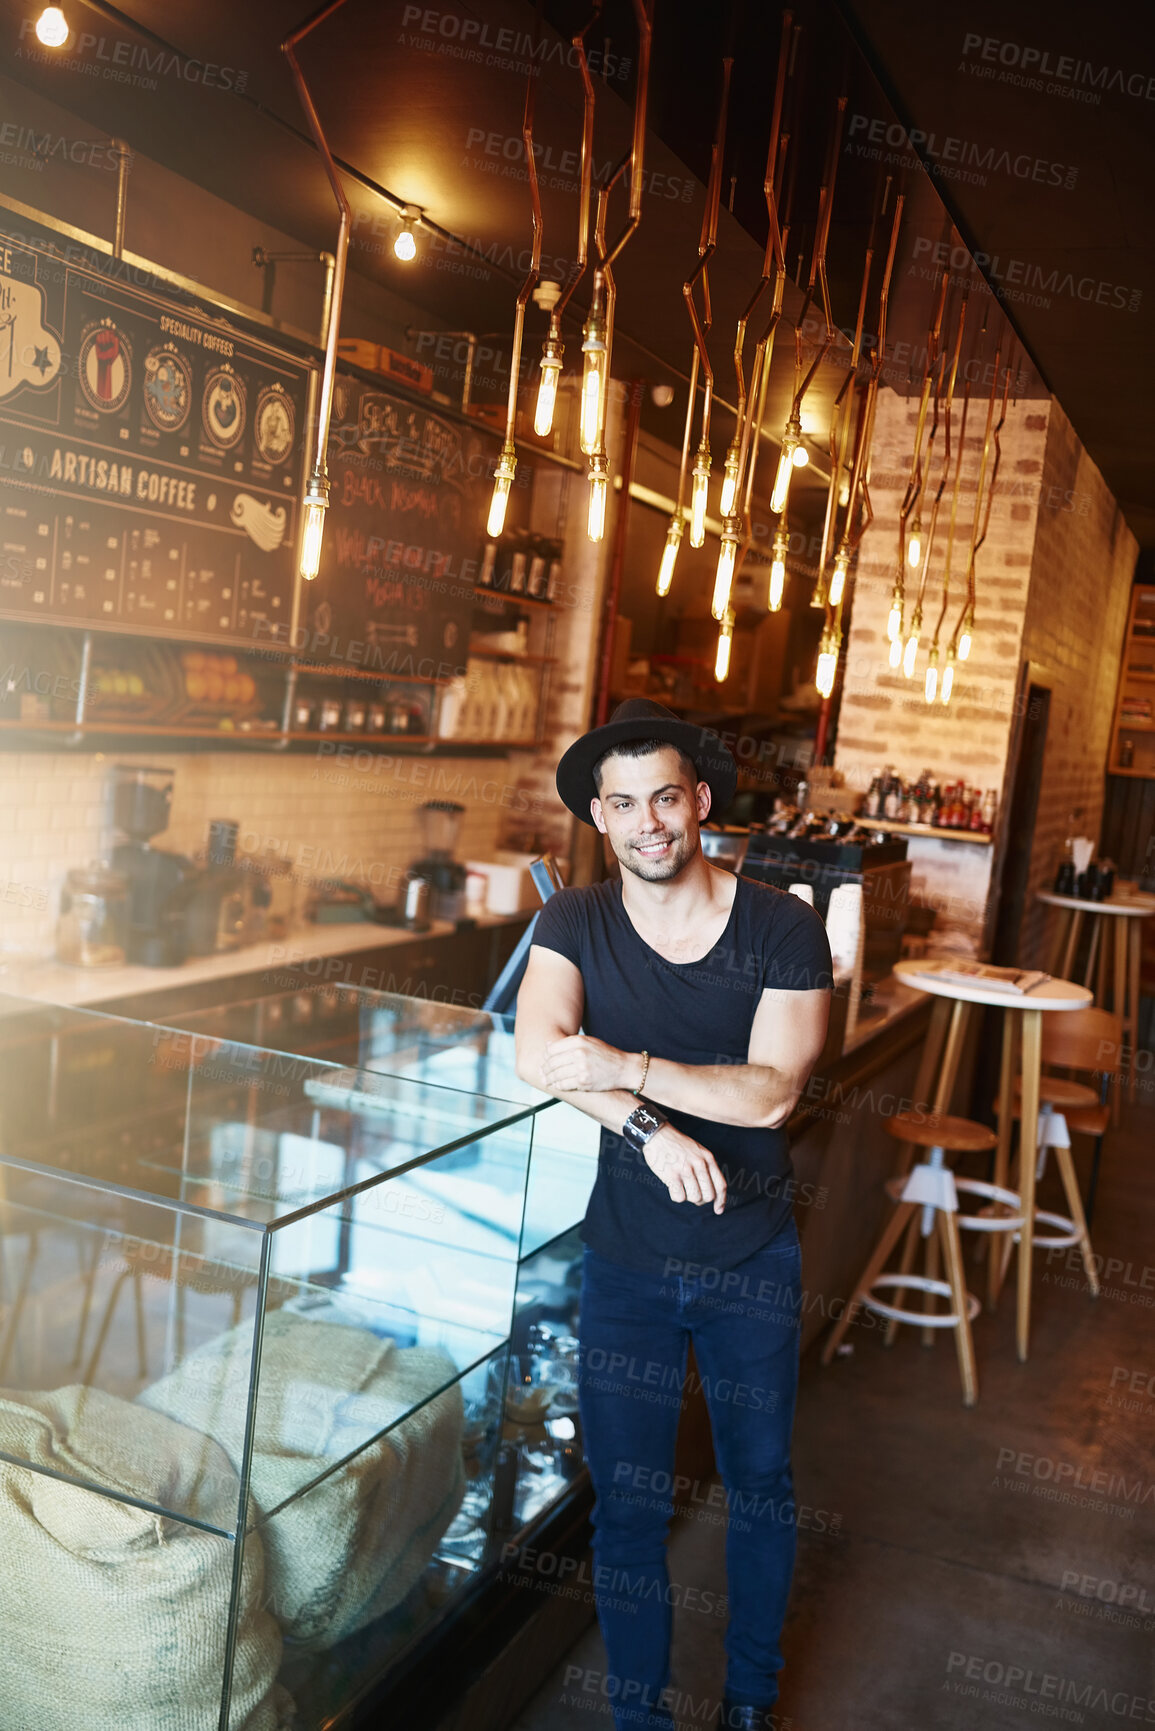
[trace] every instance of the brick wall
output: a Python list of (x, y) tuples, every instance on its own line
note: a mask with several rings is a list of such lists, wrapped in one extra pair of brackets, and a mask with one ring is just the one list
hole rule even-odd
[[(1002, 457), (987, 538), (976, 563), (976, 625), (971, 656), (957, 668), (951, 704), (926, 705), (922, 694), (927, 654), (940, 608), (951, 487), (944, 492), (924, 602), (924, 618), (916, 675), (910, 680), (888, 666), (886, 629), (896, 566), (899, 511), (906, 487), (917, 418), (917, 401), (884, 389), (879, 399), (872, 463), (871, 499), (875, 516), (859, 548), (834, 761), (851, 787), (864, 793), (874, 771), (890, 763), (907, 780), (926, 768), (938, 782), (961, 780), (1002, 796), (1046, 449), (1049, 406), (1035, 401), (1010, 405), (1001, 439)], [(971, 953), (979, 949), (991, 887), (992, 848), (911, 838), (912, 892), (938, 909), (934, 944)], [(949, 603), (940, 643), (943, 650), (961, 611), (987, 405), (981, 398), (971, 403), (964, 452)], [(940, 425), (930, 480), (936, 488), (944, 436)], [(957, 442), (961, 406), (956, 404), (953, 432)], [(921, 514), (929, 524), (929, 499)]]
[(1105, 789), (1105, 774), (1121, 651), (1138, 548), (1115, 501), (1059, 405), (1052, 403), (1047, 435), (1029, 595), (1022, 640), (1022, 657), (1045, 668), (1053, 685), (1020, 951), (1022, 960), (1038, 964), (1045, 959), (1048, 910), (1033, 901), (1036, 890), (1050, 885), (1068, 835), (1080, 834), (1099, 839)]

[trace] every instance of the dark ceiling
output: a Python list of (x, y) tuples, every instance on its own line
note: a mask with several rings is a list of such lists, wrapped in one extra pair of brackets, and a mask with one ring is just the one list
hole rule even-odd
[[(954, 218), (1028, 348), (1146, 546), (1155, 546), (1149, 342), (1155, 259), (1140, 187), (1155, 170), (1155, 31), (1131, 13), (979, 0), (799, 0), (787, 109), (789, 260), (793, 274), (809, 260), (819, 174), (839, 94), (847, 101), (829, 252), (835, 322), (852, 327), (867, 239), (887, 176), (906, 200), (891, 308), (888, 382), (903, 391), (919, 383), (914, 353), (925, 338), (936, 258), (952, 255), (957, 279), (973, 273), (950, 226)], [(534, 107), (545, 219), (545, 274), (563, 277), (574, 254), (581, 89), (567, 40), (590, 17), (589, 0), (546, 0), (542, 12), (518, 0), (440, 0), (433, 8), (396, 0), (349, 0), (308, 39), (300, 54), (355, 208), (351, 270), (419, 306), (432, 326), (506, 332), (529, 238), (529, 203), (520, 139), (527, 45), (541, 60)], [(299, 0), (132, 0), (122, 9), (64, 0), (74, 29), (94, 40), (70, 61), (27, 55), (28, 0), (0, 0), (0, 38), (12, 45), (7, 75), (310, 247), (332, 245), (335, 210), (278, 43), (306, 14)], [(697, 5), (657, 0), (642, 226), (621, 259), (618, 370), (677, 385), (688, 370), (691, 337), (679, 286), (695, 260), (723, 54), (735, 59), (710, 342), (721, 401), (714, 450), (728, 437), (733, 323), (758, 277), (767, 221), (761, 187), (782, 12), (757, 0)], [(637, 44), (630, 0), (608, 0), (587, 40), (599, 69), (596, 165), (614, 161), (628, 143)], [(227, 90), (165, 75), (159, 92), (102, 76), (119, 42), (122, 55), (156, 54), (160, 44), (228, 70)], [(427, 213), (418, 261), (407, 268), (392, 257), (390, 209), (407, 201)], [(792, 382), (793, 342), (778, 342), (767, 429), (780, 428)], [(803, 422), (816, 435), (843, 374), (835, 358), (817, 379)], [(971, 319), (971, 352), (988, 360), (1007, 332), (989, 295), (984, 335)], [(647, 398), (644, 424), (664, 440), (680, 443), (678, 404), (660, 411)], [(1043, 89), (999, 80), (1001, 71), (1021, 77), (1029, 58)], [(543, 319), (533, 313), (526, 347), (534, 365)], [(1030, 396), (1043, 387), (1024, 361), (1019, 388)], [(796, 318), (803, 292), (791, 283), (785, 311)], [(446, 268), (473, 253), (470, 274)]]

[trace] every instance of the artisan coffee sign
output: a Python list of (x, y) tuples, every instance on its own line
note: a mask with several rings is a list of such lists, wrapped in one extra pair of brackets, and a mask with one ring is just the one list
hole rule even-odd
[(496, 452), (495, 439), (341, 373), (336, 380), (328, 456), (331, 496), (319, 577), (309, 590), (311, 652), (330, 662), (345, 660), (398, 677), (443, 678), (456, 669), (464, 673), (483, 536), (482, 530)]
[(290, 626), (308, 387), (308, 365), (194, 306), (176, 305), (172, 292), (145, 271), (30, 225), (0, 208), (0, 529), (6, 556), (0, 574), (0, 614), (168, 636), (287, 640)]

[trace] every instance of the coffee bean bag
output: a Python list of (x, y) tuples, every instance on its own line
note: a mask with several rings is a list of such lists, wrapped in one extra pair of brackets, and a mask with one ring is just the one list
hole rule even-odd
[[(228, 1533), (235, 1525), (239, 1482), (226, 1456), (168, 1418), (94, 1389), (67, 1386), (53, 1393), (0, 1391), (0, 1452), (29, 1465), (0, 1461), (0, 1721), (7, 1731), (217, 1731), (235, 1548), (226, 1538), (115, 1498), (134, 1497), (208, 1522)], [(230, 1719), (232, 1731), (279, 1731), (290, 1723), (288, 1698), (274, 1684), (283, 1646), (276, 1622), (263, 1608), (263, 1556), (260, 1535), (251, 1535), (245, 1551)], [(69, 1481), (84, 1479), (113, 1493), (105, 1496)]]
[[(439, 1350), (401, 1349), (359, 1327), (312, 1321), (294, 1312), (276, 1309), (265, 1318), (251, 1484), (252, 1512), (263, 1541), (269, 1606), (287, 1637), (311, 1650), (326, 1649), (396, 1606), (414, 1586), (460, 1506), (464, 1491), (462, 1399), (453, 1362)], [(140, 1393), (138, 1401), (213, 1439), (236, 1466), (241, 1462), (252, 1344), (250, 1327), (228, 1332), (189, 1355), (175, 1372)]]

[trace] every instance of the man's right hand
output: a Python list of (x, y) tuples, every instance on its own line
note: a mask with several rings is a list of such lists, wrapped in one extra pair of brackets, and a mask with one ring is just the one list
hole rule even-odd
[(723, 1212), (726, 1194), (726, 1181), (710, 1151), (668, 1122), (650, 1138), (643, 1151), (644, 1162), (666, 1186), (672, 1199), (679, 1203), (688, 1201), (696, 1205), (713, 1204), (716, 1215)]

